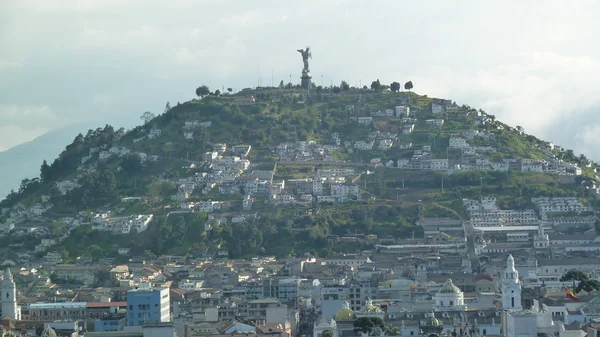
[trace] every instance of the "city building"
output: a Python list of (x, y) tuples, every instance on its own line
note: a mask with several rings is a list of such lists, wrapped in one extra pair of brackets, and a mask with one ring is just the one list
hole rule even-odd
[(154, 288), (150, 285), (145, 285), (142, 287), (128, 291), (127, 296), (127, 326), (141, 326), (147, 323), (162, 323), (171, 321), (170, 314), (170, 296), (169, 289), (165, 288)]

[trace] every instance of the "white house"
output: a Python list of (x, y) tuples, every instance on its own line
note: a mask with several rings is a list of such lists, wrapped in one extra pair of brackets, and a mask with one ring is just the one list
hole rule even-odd
[(111, 152), (107, 151), (100, 151), (99, 154), (99, 158), (100, 160), (104, 160), (110, 158), (113, 154)]
[(447, 170), (449, 166), (448, 161), (448, 159), (431, 159), (430, 162), (430, 168), (433, 170)]
[(162, 130), (157, 128), (153, 128), (149, 131), (148, 138), (151, 139), (152, 139), (160, 137), (162, 134)]
[(428, 119), (427, 121), (426, 119), (426, 124), (432, 125), (435, 126), (442, 126), (444, 123), (444, 119)]
[(432, 113), (437, 114), (439, 114), (443, 112), (443, 106), (439, 104), (433, 103), (431, 105)]
[(331, 195), (334, 196), (344, 197), (345, 196), (358, 197), (359, 193), (359, 186), (355, 185), (335, 184), (331, 184)]
[(372, 117), (358, 117), (357, 120), (358, 124), (361, 125), (368, 125), (372, 123)]
[(388, 150), (393, 144), (393, 140), (391, 139), (382, 139), (381, 141), (380, 139), (379, 148), (381, 150)]
[(413, 131), (415, 126), (414, 124), (410, 124), (408, 125), (404, 125), (402, 129), (402, 134), (411, 134)]
[(396, 106), (395, 109), (396, 117), (408, 117), (410, 113), (410, 107), (402, 105), (400, 106)]
[(66, 181), (61, 181), (56, 183), (56, 186), (59, 191), (61, 195), (65, 195), (70, 191), (74, 189), (79, 187), (80, 185), (73, 181), (69, 180), (64, 180)]
[(354, 144), (354, 148), (358, 150), (372, 150), (373, 148), (374, 143), (372, 140), (371, 142), (365, 141), (359, 140), (361, 141), (356, 141)]
[(184, 132), (184, 138), (187, 139), (193, 139), (193, 134), (195, 133), (191, 132)]
[(449, 138), (449, 147), (452, 148), (460, 148), (464, 149), (465, 148), (469, 148), (469, 146), (464, 138), (454, 136)]

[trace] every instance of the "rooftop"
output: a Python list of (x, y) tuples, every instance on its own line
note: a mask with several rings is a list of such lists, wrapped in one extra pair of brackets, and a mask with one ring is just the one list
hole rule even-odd
[(87, 304), (86, 302), (59, 302), (57, 303), (34, 303), (30, 304), (30, 308), (46, 309), (65, 308), (85, 308)]
[(109, 307), (125, 307), (127, 306), (127, 302), (87, 302), (86, 307), (89, 308)]

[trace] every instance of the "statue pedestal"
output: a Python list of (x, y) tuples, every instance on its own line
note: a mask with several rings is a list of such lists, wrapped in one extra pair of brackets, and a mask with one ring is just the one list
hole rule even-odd
[(303, 89), (311, 90), (312, 81), (312, 77), (310, 73), (311, 72), (303, 71), (302, 74), (301, 81), (301, 85)]

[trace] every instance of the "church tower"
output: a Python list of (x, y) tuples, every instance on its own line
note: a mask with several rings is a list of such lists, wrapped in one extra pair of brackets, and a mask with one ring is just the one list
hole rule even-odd
[(5, 317), (7, 316), (17, 320), (21, 319), (20, 315), (20, 311), (17, 305), (16, 296), (16, 286), (9, 268), (7, 268), (0, 286), (0, 290), (2, 294), (2, 300), (1, 298), (2, 308), (2, 316)]
[(534, 248), (539, 249), (544, 249), (549, 248), (549, 235), (545, 233), (544, 229), (541, 224), (538, 228), (538, 230), (537, 234), (534, 238)]
[(507, 259), (507, 266), (505, 270), (502, 275), (502, 305), (504, 310), (518, 310), (522, 309), (521, 302), (521, 286), (517, 270), (516, 270), (513, 256), (509, 255)]

